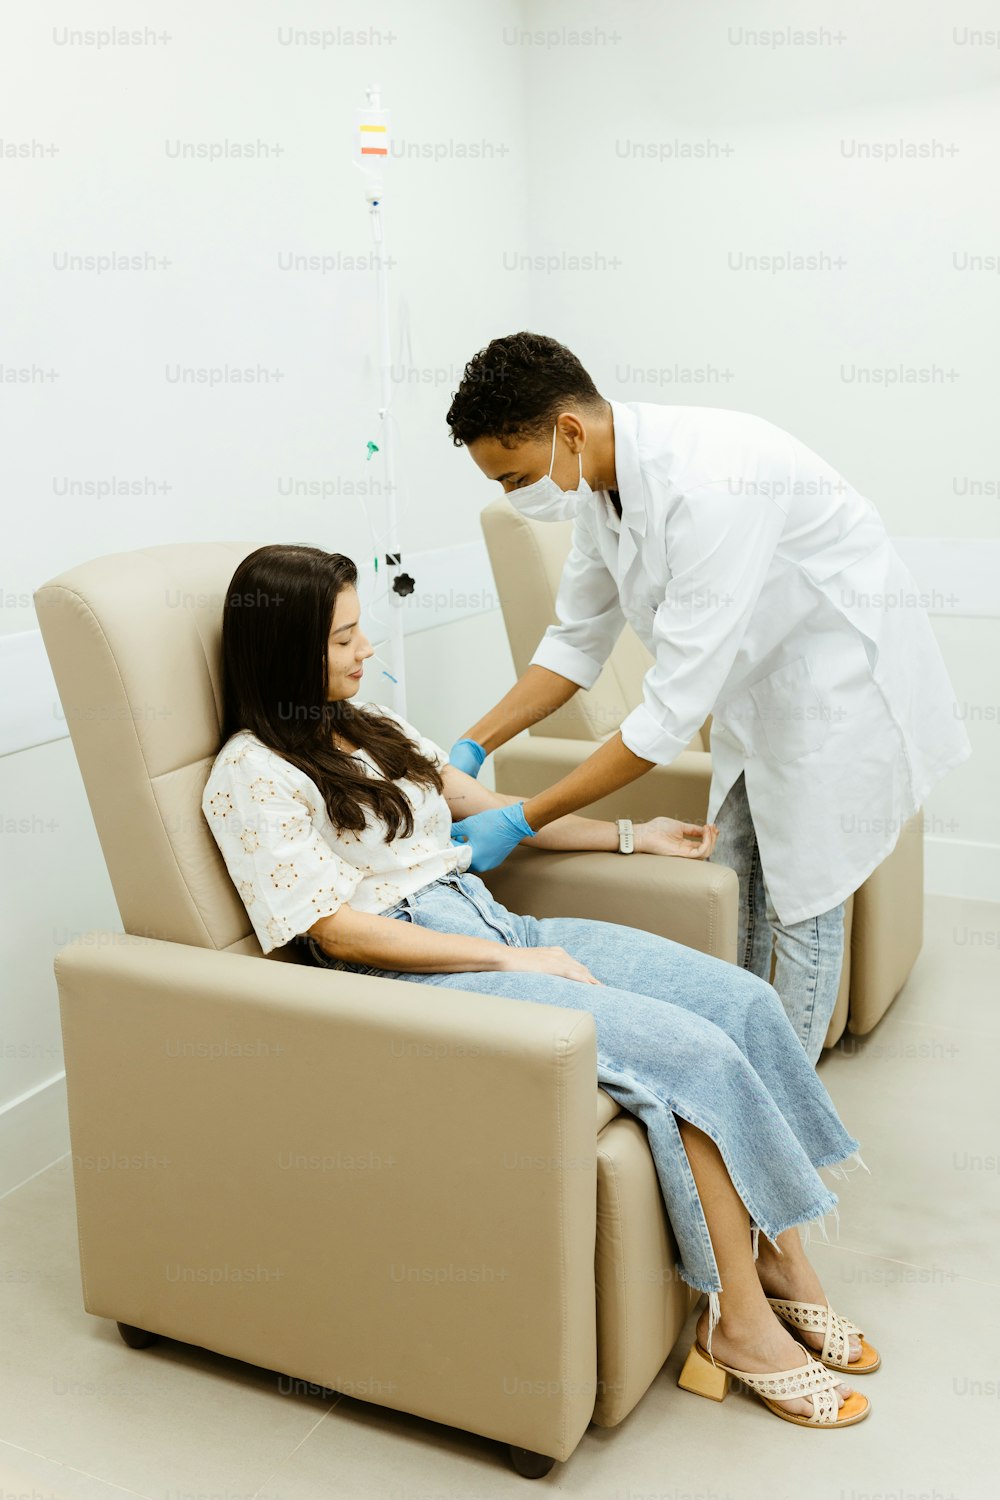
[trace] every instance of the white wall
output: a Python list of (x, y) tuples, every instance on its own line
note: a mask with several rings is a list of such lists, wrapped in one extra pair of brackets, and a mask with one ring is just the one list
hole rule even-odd
[[(971, 43), (965, 28), (997, 26), (985, 4), (966, 4), (957, 20), (934, 4), (840, 5), (834, 13), (790, 3), (582, 6), (559, 0), (428, 0), (345, 5), (177, 1), (151, 22), (121, 2), (93, 14), (53, 0), (7, 14), (0, 39), (3, 167), (9, 224), (0, 295), (5, 565), (0, 583), (0, 686), (19, 651), (11, 637), (36, 630), (32, 590), (83, 558), (180, 539), (272, 536), (370, 557), (369, 523), (349, 489), (378, 475), (364, 457), (378, 408), (373, 276), (360, 270), (283, 271), (279, 256), (368, 256), (370, 229), (349, 135), (365, 85), (377, 80), (392, 111), (396, 151), (387, 173), (403, 548), (431, 578), (467, 582), (490, 489), (448, 438), (443, 416), (465, 360), (493, 336), (528, 326), (565, 340), (611, 396), (753, 409), (802, 437), (875, 501), (929, 592), (943, 579), (943, 537), (959, 544), (950, 566), (961, 596), (934, 619), (977, 753), (932, 794), (928, 807), (928, 888), (1000, 897), (1000, 715), (994, 670), (1000, 639), (987, 539), (996, 544), (995, 353), (997, 275), (956, 268), (951, 257), (1000, 251), (991, 159), (1000, 115), (1000, 49)], [(6, 978), (0, 1016), (0, 1192), (67, 1149), (53, 952), (68, 933), (120, 925), (69, 740), (26, 739), (10, 713), (10, 753), (0, 756), (4, 883), (0, 935)], [(408, 715), (443, 742), (475, 720), (514, 680), (497, 610), (408, 637)], [(937, 367), (956, 376), (888, 389), (844, 380), (841, 365)], [(166, 377), (176, 367), (261, 367), (282, 377), (256, 385), (182, 386)], [(263, 142), (281, 152), (251, 160), (178, 161), (175, 142)], [(931, 143), (940, 159), (863, 162), (844, 154), (853, 141)], [(738, 257), (791, 252), (829, 257), (820, 270), (747, 271)], [(62, 256), (150, 255), (142, 271), (59, 270)], [(141, 46), (69, 42), (62, 29), (150, 28)], [(337, 33), (327, 43), (282, 45), (278, 29)], [(327, 499), (281, 494), (291, 480), (325, 484)], [(69, 485), (132, 485), (137, 493), (71, 494)], [(797, 44), (787, 27), (825, 28), (817, 45)], [(525, 268), (521, 255), (555, 256), (556, 270)]]
[[(927, 889), (1000, 900), (1000, 626), (996, 342), (1000, 311), (1000, 206), (993, 188), (1000, 123), (1000, 37), (995, 8), (975, 0), (954, 10), (934, 3), (803, 5), (800, 0), (714, 0), (697, 6), (634, 0), (616, 7), (538, 0), (519, 50), (527, 68), (528, 137), (546, 146), (528, 157), (531, 240), (504, 239), (508, 265), (523, 251), (546, 259), (530, 273), (533, 327), (563, 340), (587, 366), (603, 394), (618, 398), (752, 410), (801, 437), (874, 502), (935, 610), (932, 621), (951, 673), (975, 754), (933, 791), (927, 802)], [(860, 384), (855, 369), (898, 370), (930, 371), (925, 380)], [(816, 256), (811, 269), (749, 269), (748, 257)], [(886, 159), (885, 146), (924, 149), (924, 157)], [(990, 270), (969, 269), (966, 256), (986, 256)]]
[[(18, 225), (5, 265), (3, 364), (59, 371), (58, 379), (3, 387), (10, 427), (4, 445), (5, 482), (21, 524), (2, 582), (20, 603), (2, 610), (3, 631), (34, 629), (31, 589), (82, 557), (159, 542), (236, 535), (305, 539), (362, 557), (371, 551), (367, 525), (357, 501), (283, 498), (278, 487), (288, 479), (347, 484), (374, 478), (365, 453), (379, 406), (374, 279), (367, 270), (297, 271), (279, 269), (282, 255), (368, 257), (372, 244), (361, 175), (351, 163), (354, 110), (374, 76), (392, 110), (396, 150), (486, 144), (499, 154), (486, 161), (389, 160), (385, 212), (393, 266), (393, 329), (406, 350), (393, 398), (398, 414), (410, 546), (434, 547), (477, 537), (482, 491), (470, 488), (471, 464), (448, 440), (444, 415), (463, 362), (492, 331), (521, 315), (523, 283), (481, 270), (502, 233), (523, 231), (523, 117), (520, 57), (492, 41), (509, 4), (470, 7), (448, 0), (335, 7), (307, 0), (286, 9), (258, 0), (198, 5), (186, 1), (163, 9), (169, 43), (130, 48), (57, 45), (52, 32), (99, 22), (73, 5), (42, 3), (9, 15), (5, 23), (5, 136), (59, 146), (57, 156), (5, 162), (8, 223)], [(56, 269), (52, 257), (113, 252), (166, 259), (167, 267), (105, 273)], [(260, 142), (283, 153), (268, 159), (213, 161), (172, 159), (177, 143)], [(282, 373), (262, 384), (179, 385), (167, 377), (177, 368), (227, 365)], [(334, 26), (378, 30), (382, 45), (296, 46), (278, 42), (286, 24), (305, 31)], [(115, 478), (165, 487), (159, 492), (93, 500), (56, 494), (66, 481)], [(99, 20), (142, 29), (133, 6), (104, 7)]]

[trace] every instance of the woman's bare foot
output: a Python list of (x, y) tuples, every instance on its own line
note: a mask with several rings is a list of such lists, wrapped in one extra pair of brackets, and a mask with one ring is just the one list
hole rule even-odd
[[(771, 1310), (767, 1308), (766, 1316), (748, 1323), (736, 1324), (724, 1314), (713, 1330), (711, 1352), (714, 1357), (729, 1365), (752, 1374), (764, 1374), (804, 1367), (806, 1362), (802, 1350), (792, 1336), (779, 1322)], [(808, 1417), (814, 1414), (812, 1396), (783, 1399), (777, 1403), (792, 1413)], [(702, 1348), (707, 1348), (709, 1313), (707, 1306), (696, 1324), (696, 1337)], [(841, 1382), (834, 1389), (839, 1408), (855, 1389)]]
[[(757, 1273), (766, 1297), (828, 1305), (828, 1300), (817, 1275), (807, 1258), (797, 1230), (794, 1228), (777, 1237), (783, 1253), (779, 1256), (761, 1232), (758, 1241)], [(796, 1336), (803, 1344), (819, 1353), (823, 1345), (823, 1333), (796, 1329)], [(850, 1334), (848, 1362), (856, 1360), (861, 1356), (861, 1342), (856, 1335)]]

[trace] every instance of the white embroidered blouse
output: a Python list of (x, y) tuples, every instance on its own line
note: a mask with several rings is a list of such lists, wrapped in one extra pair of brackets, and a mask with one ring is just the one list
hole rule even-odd
[[(434, 790), (401, 777), (396, 783), (413, 806), (413, 835), (388, 841), (386, 824), (365, 806), (366, 829), (359, 833), (333, 828), (317, 784), (301, 770), (263, 744), (250, 730), (240, 730), (229, 738), (214, 760), (202, 797), (202, 809), (265, 953), (285, 944), (346, 902), (359, 911), (377, 914), (449, 871), (466, 872), (472, 860), (472, 846), (450, 843), (452, 821), (448, 803)], [(363, 710), (388, 714), (439, 768), (448, 762), (447, 752), (387, 706), (370, 703)], [(365, 750), (353, 752), (368, 772), (382, 779), (383, 773)]]

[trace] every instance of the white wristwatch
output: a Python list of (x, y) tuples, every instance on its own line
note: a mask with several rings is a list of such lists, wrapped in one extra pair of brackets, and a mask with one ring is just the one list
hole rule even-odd
[(634, 852), (634, 836), (632, 820), (626, 818), (617, 820), (617, 825), (619, 837), (619, 853), (630, 854)]

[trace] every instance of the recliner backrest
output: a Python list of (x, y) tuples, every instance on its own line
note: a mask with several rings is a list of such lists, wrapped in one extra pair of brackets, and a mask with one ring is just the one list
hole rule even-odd
[[(523, 516), (503, 494), (485, 507), (481, 514), (481, 523), (498, 591), (516, 674), (522, 677), (548, 625), (557, 623), (555, 604), (561, 572), (570, 548), (573, 522), (538, 522)], [(538, 724), (529, 727), (529, 734), (600, 741), (612, 736), (628, 713), (643, 701), (642, 681), (654, 659), (627, 622), (592, 689), (578, 691), (564, 706)], [(708, 750), (708, 720), (687, 747), (694, 750)]]
[[(263, 543), (205, 542), (157, 546), (95, 558), (63, 572), (36, 590), (33, 601), (125, 932), (193, 945), (261, 955), (260, 945), (200, 807), (204, 786), (221, 742), (220, 650), (224, 599), (237, 563)], [(268, 956), (298, 962), (293, 944)]]

